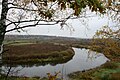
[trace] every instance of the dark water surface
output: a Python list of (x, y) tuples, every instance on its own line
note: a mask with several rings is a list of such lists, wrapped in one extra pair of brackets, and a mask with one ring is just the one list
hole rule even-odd
[[(43, 66), (41, 65), (39, 66), (35, 66), (35, 65), (31, 67), (24, 67), (20, 66), (20, 65), (16, 67), (12, 67), (10, 71), (9, 76), (21, 76), (32, 77), (36, 76), (40, 77), (44, 77), (48, 75), (45, 74), (48, 73), (54, 74), (55, 72), (59, 72), (60, 70), (61, 74), (61, 75), (66, 76), (71, 73), (78, 71), (88, 70), (99, 66), (103, 64), (108, 60), (103, 54), (99, 53), (95, 54), (97, 53), (93, 52), (88, 53), (90, 52), (86, 49), (73, 48), (75, 52), (75, 54), (72, 59), (65, 63), (54, 65), (55, 66), (48, 64)], [(6, 67), (4, 66), (1, 68), (6, 71), (7, 74), (7, 69), (8, 71), (10, 67)]]

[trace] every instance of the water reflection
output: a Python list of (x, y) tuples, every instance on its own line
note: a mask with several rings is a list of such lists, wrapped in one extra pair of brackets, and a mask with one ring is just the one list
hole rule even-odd
[[(14, 70), (15, 73), (17, 70), (17, 74), (13, 74), (9, 76), (23, 76), (32, 77), (36, 76), (43, 77), (47, 76), (46, 73), (49, 73), (54, 74), (56, 72), (61, 71), (61, 73), (63, 76), (67, 76), (67, 74), (69, 74), (73, 72), (87, 70), (93, 68), (94, 68), (101, 65), (102, 64), (103, 64), (108, 60), (104, 55), (99, 53), (97, 54), (94, 52), (89, 53), (89, 51), (85, 49), (83, 49), (73, 48), (75, 52), (75, 54), (72, 59), (64, 63), (58, 63), (55, 65), (48, 64), (44, 65), (40, 65), (34, 64), (36, 65), (28, 66), (28, 65), (23, 67), (23, 66), (20, 65), (16, 67), (12, 67), (11, 70)], [(5, 66), (4, 66), (1, 68), (5, 71), (6, 70), (5, 67), (9, 66), (7, 65)]]
[(23, 68), (18, 68), (10, 66), (9, 67), (7, 66), (2, 66), (2, 74), (5, 74), (7, 76), (17, 76), (18, 73), (19, 75), (19, 72), (24, 68), (22, 67)]
[(8, 63), (3, 61), (3, 64), (1, 64), (5, 66), (8, 67), (6, 66), (10, 67), (8, 66), (15, 67), (19, 67), (17, 66), (26, 67), (30, 67), (37, 66), (35, 67), (40, 66), (45, 66), (49, 64), (49, 65), (54, 66), (59, 65), (57, 64), (62, 64), (66, 63), (71, 60), (72, 60), (72, 59), (74, 55), (72, 55), (67, 58), (63, 60), (60, 59), (55, 61), (43, 61), (42, 63), (42, 61), (38, 63), (39, 62), (32, 63), (34, 62), (29, 63), (31, 62), (25, 63), (27, 62), (21, 63), (14, 63), (8, 62)]

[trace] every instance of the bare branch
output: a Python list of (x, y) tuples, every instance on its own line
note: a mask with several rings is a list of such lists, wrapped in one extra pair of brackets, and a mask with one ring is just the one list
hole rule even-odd
[(51, 5), (49, 9), (51, 9), (54, 5), (58, 3), (58, 1), (55, 2), (55, 3)]
[(7, 25), (8, 26), (12, 24), (15, 24), (13, 25), (17, 26), (16, 23), (8, 19), (5, 19), (10, 22), (12, 22)]
[[(40, 20), (36, 19), (34, 20), (30, 20), (18, 21), (15, 22), (9, 21), (12, 22), (6, 25), (8, 26), (12, 24), (20, 23), (31, 22), (43, 21), (44, 22), (63, 22), (63, 20), (54, 21), (44, 20), (38, 19)], [(8, 20), (8, 19), (7, 18), (7, 20)]]
[(28, 11), (35, 11), (35, 12), (40, 10), (29, 9), (20, 7), (9, 7), (9, 9), (20, 9)]
[(42, 24), (41, 22), (41, 24), (37, 22), (36, 24), (27, 25), (20, 27), (16, 27), (12, 29), (5, 31), (5, 33), (8, 32), (16, 30), (25, 28), (30, 27), (36, 27), (38, 25), (54, 25), (59, 23), (60, 22), (50, 23)]
[(107, 7), (107, 8), (112, 10), (113, 11), (118, 13), (119, 11), (120, 13), (120, 9), (118, 10), (117, 10), (111, 7)]
[[(5, 31), (8, 32), (16, 30), (21, 29), (28, 27), (34, 27), (38, 25), (54, 25), (60, 23), (61, 28), (63, 25), (66, 25), (67, 20), (72, 19), (76, 19), (84, 17), (94, 17), (92, 16), (83, 16), (85, 15), (82, 16), (72, 17), (72, 13), (71, 15), (67, 17), (60, 20), (51, 20), (53, 21), (47, 20), (37, 19), (31, 20), (17, 21), (15, 22), (9, 21), (12, 22), (6, 25), (8, 26), (12, 24), (14, 24), (16, 27), (12, 29)], [(21, 26), (23, 27), (18, 27), (17, 23), (21, 24), (19, 23), (23, 24), (21, 23), (27, 23), (27, 22), (31, 23), (32, 22), (37, 22), (35, 24), (27, 25)], [(43, 22), (47, 22), (45, 23), (38, 23), (43, 21)]]
[(37, 6), (39, 6), (33, 1), (35, 0), (31, 0), (31, 3), (32, 1), (34, 5)]

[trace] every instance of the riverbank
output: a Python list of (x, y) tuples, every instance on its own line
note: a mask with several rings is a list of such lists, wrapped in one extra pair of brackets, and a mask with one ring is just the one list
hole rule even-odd
[(91, 45), (93, 46), (84, 45), (82, 46), (83, 45), (79, 45), (75, 46), (78, 47), (82, 48), (80, 47), (84, 48), (89, 49), (93, 51), (99, 52), (104, 54), (110, 61), (106, 62), (106, 63), (96, 68), (85, 71), (80, 71), (73, 73), (72, 73), (68, 75), (71, 80), (119, 80), (120, 78), (120, 53), (119, 52), (114, 54), (112, 53), (108, 53), (110, 54), (103, 52), (103, 50), (104, 48), (98, 45), (98, 46)]
[(18, 65), (27, 64), (25, 63), (30, 64), (28, 63), (32, 64), (37, 63), (45, 65), (46, 64), (49, 62), (50, 64), (50, 61), (53, 65), (53, 63), (55, 64), (57, 62), (62, 63), (66, 61), (67, 61), (73, 57), (74, 53), (73, 49), (70, 47), (64, 45), (60, 45), (51, 43), (16, 43), (18, 44), (14, 44), (5, 46), (5, 51), (6, 51), (3, 55), (3, 64), (20, 64)]
[[(68, 75), (70, 79), (71, 80), (119, 80), (120, 78), (120, 55), (119, 57), (120, 53), (117, 53), (117, 55), (108, 54), (104, 53), (105, 56), (110, 59), (110, 61), (104, 64), (99, 67), (86, 71), (83, 71), (79, 72), (81, 71), (73, 73), (72, 73)], [(79, 45), (79, 44), (76, 46), (73, 47), (84, 48), (89, 49), (95, 51), (102, 53), (103, 53), (102, 51), (103, 47), (99, 46), (100, 45), (96, 46), (84, 45)], [(48, 80), (48, 77), (44, 78), (38, 78), (40, 77), (35, 78), (21, 77), (9, 77), (9, 79), (7, 80)], [(18, 44), (17, 42), (14, 46), (17, 46)], [(31, 45), (31, 43), (27, 43), (28, 46), (28, 44)], [(0, 80), (5, 80), (1, 78)], [(25, 45), (26, 45), (26, 41), (24, 44)], [(59, 44), (54, 44), (57, 45), (61, 45)], [(21, 45), (23, 45), (23, 44), (19, 44)], [(12, 46), (14, 45), (10, 45)], [(65, 47), (65, 44), (64, 45)]]

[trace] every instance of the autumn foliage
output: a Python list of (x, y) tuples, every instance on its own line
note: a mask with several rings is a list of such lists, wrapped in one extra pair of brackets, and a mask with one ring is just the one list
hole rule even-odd
[(106, 56), (118, 57), (119, 59), (120, 55), (120, 29), (111, 29), (110, 27), (106, 26), (104, 26), (104, 27), (97, 31), (94, 37), (93, 44), (93, 48), (95, 45), (99, 45), (99, 46), (101, 50), (100, 51), (104, 53), (105, 55), (106, 53)]

